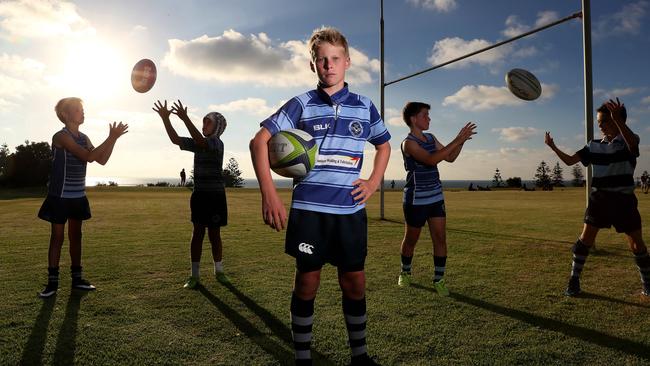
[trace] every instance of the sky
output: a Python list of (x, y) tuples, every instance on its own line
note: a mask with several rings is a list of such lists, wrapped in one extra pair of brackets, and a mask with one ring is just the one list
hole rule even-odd
[[(108, 123), (118, 120), (130, 124), (129, 132), (118, 141), (110, 161), (104, 166), (89, 164), (88, 177), (138, 178), (177, 177), (181, 169), (191, 170), (193, 156), (170, 143), (159, 116), (151, 109), (156, 100), (180, 100), (189, 107), (191, 119), (198, 125), (206, 113), (219, 110), (229, 122), (223, 136), (226, 160), (235, 157), (245, 178), (255, 178), (247, 145), (262, 121), (289, 99), (315, 87), (317, 79), (310, 69), (306, 43), (313, 30), (323, 25), (338, 27), (348, 38), (352, 65), (346, 76), (351, 91), (370, 97), (380, 109), (380, 2), (376, 0), (307, 1), (303, 0), (69, 1), (0, 1), (0, 144), (6, 143), (12, 152), (26, 140), (51, 142), (51, 136), (63, 126), (52, 109), (62, 97), (77, 96), (83, 98), (86, 118), (81, 128), (97, 147), (108, 135)], [(585, 144), (582, 33), (582, 20), (574, 19), (477, 56), (389, 86), (385, 90), (385, 122), (391, 134), (391, 156), (385, 179), (405, 179), (399, 144), (409, 133), (399, 114), (407, 101), (421, 101), (431, 104), (431, 131), (444, 145), (452, 140), (467, 121), (475, 121), (478, 134), (466, 144), (456, 162), (438, 164), (443, 180), (490, 180), (498, 167), (504, 180), (509, 177), (532, 179), (541, 160), (553, 165), (560, 160), (543, 143), (544, 131), (550, 131), (559, 147), (572, 154)], [(386, 0), (384, 5), (386, 82), (391, 81), (581, 11), (581, 0), (516, 1), (509, 0)], [(636, 176), (650, 168), (650, 74), (647, 69), (650, 58), (650, 0), (614, 1), (592, 0), (593, 94), (596, 107), (609, 98), (619, 96), (628, 108), (628, 126), (642, 138)], [(505, 86), (504, 75), (512, 68), (528, 69), (542, 82), (541, 98), (528, 102), (516, 98)], [(145, 94), (136, 93), (129, 84), (132, 66), (142, 58), (153, 59), (158, 69), (156, 85)], [(362, 176), (368, 177), (375, 148), (368, 143)], [(180, 136), (190, 136), (181, 121), (172, 115), (172, 122)], [(571, 180), (570, 169), (565, 167), (564, 179)]]

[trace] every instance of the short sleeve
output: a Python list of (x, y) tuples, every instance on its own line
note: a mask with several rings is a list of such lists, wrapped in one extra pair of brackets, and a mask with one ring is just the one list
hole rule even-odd
[(197, 148), (196, 144), (192, 138), (182, 137), (180, 137), (180, 142), (179, 146), (181, 150), (187, 151), (196, 152)]
[(296, 126), (302, 115), (303, 107), (298, 98), (293, 98), (286, 103), (275, 113), (260, 123), (260, 126), (265, 128), (273, 135), (283, 130), (296, 128)]
[(580, 150), (575, 153), (580, 157), (580, 161), (585, 167), (589, 165), (591, 162), (591, 153), (588, 145), (586, 145)]
[(368, 139), (369, 142), (374, 145), (380, 145), (390, 140), (391, 137), (390, 134), (386, 128), (383, 120), (372, 102), (369, 107), (370, 110), (370, 133)]

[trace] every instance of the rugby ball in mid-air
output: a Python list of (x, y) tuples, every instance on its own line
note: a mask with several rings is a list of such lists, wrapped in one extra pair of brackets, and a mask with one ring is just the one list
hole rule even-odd
[(310, 134), (302, 130), (294, 129), (282, 130), (276, 134), (269, 140), (268, 145), (270, 167), (275, 173), (285, 177), (294, 178), (300, 178), (305, 176), (315, 165), (318, 147), (316, 142)]
[(135, 90), (140, 93), (145, 93), (151, 89), (154, 85), (156, 80), (157, 75), (157, 71), (154, 62), (148, 59), (142, 59), (136, 63), (132, 71), (131, 78), (131, 82), (134, 89)]
[(523, 69), (516, 68), (511, 70), (506, 74), (505, 79), (507, 87), (514, 95), (523, 100), (530, 101), (537, 99), (541, 94), (542, 90), (541, 85), (537, 78), (533, 74), (528, 71)]

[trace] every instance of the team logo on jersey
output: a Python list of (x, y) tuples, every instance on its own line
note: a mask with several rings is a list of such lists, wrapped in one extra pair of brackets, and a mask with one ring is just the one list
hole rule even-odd
[(362, 124), (358, 121), (355, 120), (350, 123), (348, 127), (351, 134), (355, 137), (360, 137), (363, 132), (363, 128)]
[(301, 252), (308, 254), (313, 254), (312, 250), (314, 247), (313, 245), (302, 242), (304, 243), (299, 243), (298, 250)]

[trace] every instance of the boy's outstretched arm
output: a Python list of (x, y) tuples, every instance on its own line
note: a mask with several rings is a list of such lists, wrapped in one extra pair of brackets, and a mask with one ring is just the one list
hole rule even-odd
[(164, 104), (159, 101), (157, 101), (152, 109), (157, 113), (158, 113), (162, 120), (165, 127), (166, 132), (172, 143), (179, 146), (181, 142), (180, 138), (171, 124), (169, 117), (171, 112), (167, 107), (167, 103), (165, 99)]
[(606, 104), (611, 116), (624, 140), (630, 152), (635, 156), (639, 156), (639, 141), (637, 137), (626, 124), (624, 119), (622, 115), (622, 111), (624, 107), (624, 104), (621, 104), (618, 98), (616, 98), (616, 102), (610, 99)]
[(387, 166), (390, 156), (391, 150), (389, 142), (387, 141), (375, 146), (376, 152), (373, 164), (373, 169), (370, 176), (367, 180), (362, 179), (358, 179), (352, 183), (356, 188), (351, 191), (354, 200), (359, 204), (365, 203), (379, 187)]
[(172, 113), (176, 114), (184, 123), (196, 145), (202, 148), (206, 148), (208, 145), (206, 139), (202, 134), (196, 127), (192, 122), (187, 113), (187, 107), (182, 105), (181, 101), (179, 99), (176, 103), (175, 101), (172, 108)]
[(262, 127), (250, 142), (249, 146), (251, 154), (251, 158), (262, 196), (262, 214), (264, 222), (272, 228), (278, 231), (283, 230), (286, 226), (287, 216), (286, 209), (278, 194), (275, 186), (273, 182), (270, 170), (270, 164), (268, 156), (268, 142), (272, 136), (266, 128)]
[(410, 156), (422, 163), (433, 166), (444, 160), (451, 162), (455, 161), (462, 148), (463, 144), (475, 134), (476, 124), (468, 122), (460, 131), (456, 138), (446, 146), (439, 145), (440, 149), (432, 153), (430, 153), (421, 147), (414, 141), (408, 140), (404, 142), (404, 151)]
[(545, 144), (549, 146), (564, 163), (569, 166), (573, 165), (580, 162), (580, 156), (576, 153), (573, 155), (569, 155), (560, 150), (555, 144), (553, 139), (548, 131), (545, 134)]
[(109, 124), (109, 135), (105, 141), (97, 148), (92, 148), (92, 143), (88, 140), (90, 146), (89, 150), (77, 144), (71, 136), (65, 133), (60, 132), (56, 134), (53, 139), (53, 144), (56, 146), (61, 147), (73, 154), (73, 155), (79, 159), (90, 163), (96, 161), (104, 166), (110, 156), (110, 152), (108, 152), (108, 156), (105, 156), (109, 147), (111, 152), (115, 143), (119, 137), (128, 132), (128, 125), (124, 124), (121, 122), (118, 124), (114, 122), (113, 125)]

